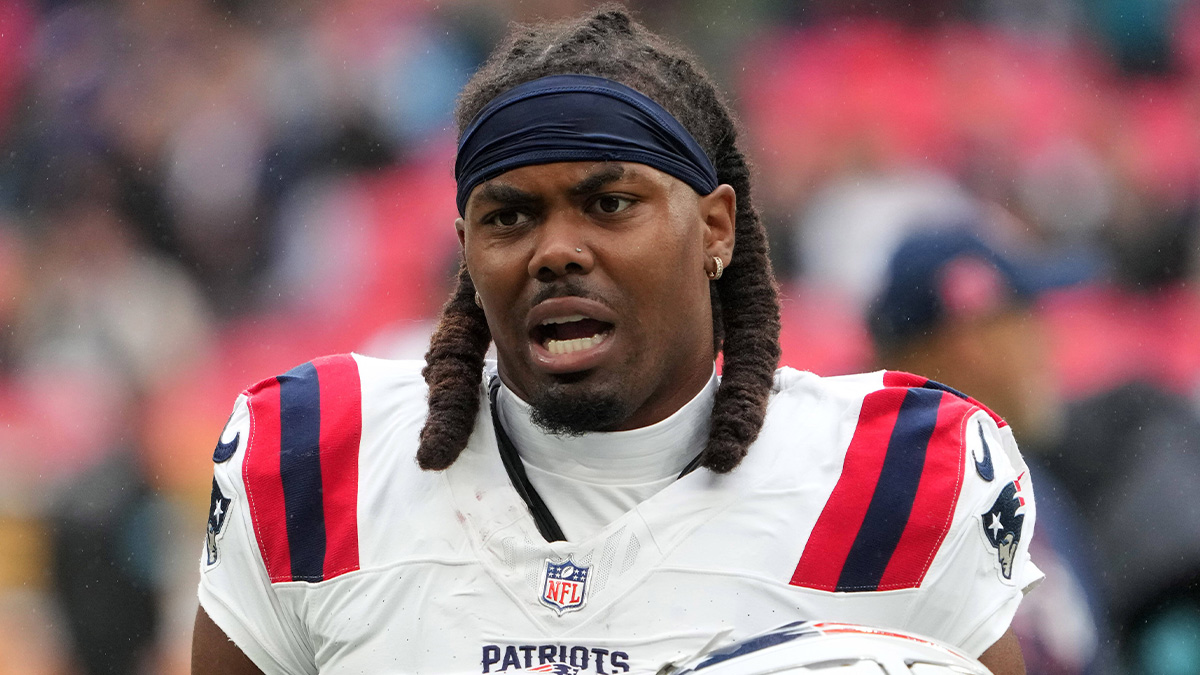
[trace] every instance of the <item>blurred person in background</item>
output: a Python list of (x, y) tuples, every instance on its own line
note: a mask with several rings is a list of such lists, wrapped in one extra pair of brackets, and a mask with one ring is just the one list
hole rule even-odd
[[(87, 675), (162, 672), (168, 668), (163, 637), (171, 580), (163, 551), (169, 549), (172, 505), (162, 494), (157, 465), (145, 448), (149, 393), (176, 379), (180, 370), (205, 359), (211, 346), (213, 315), (195, 279), (159, 237), (165, 211), (148, 187), (150, 172), (140, 169), (110, 132), (104, 117), (117, 81), (126, 75), (111, 36), (124, 28), (116, 7), (70, 3), (48, 9), (39, 28), (33, 75), (0, 174), (1, 208), (16, 215), (26, 245), (19, 299), (6, 324), (6, 423), (15, 431), (0, 438), (7, 474), (0, 493), (0, 522), (38, 523), (10, 548), (42, 561), (44, 575), (25, 575), (26, 588), (42, 583), (55, 603), (29, 623), (31, 631), (54, 627), (62, 666)], [(117, 123), (123, 132), (142, 126), (130, 115)]]
[(1098, 535), (1107, 591), (1131, 672), (1169, 675), (1194, 672), (1200, 661), (1200, 507), (1191, 496), (1200, 477), (1200, 293), (1196, 287), (1200, 240), (1197, 206), (1200, 187), (1195, 165), (1184, 167), (1180, 181), (1161, 180), (1161, 169), (1144, 166), (1165, 159), (1142, 156), (1126, 158), (1143, 166), (1126, 169), (1114, 187), (1114, 209), (1098, 235), (1111, 263), (1109, 273), (1095, 282), (1046, 296), (1044, 316), (1055, 341), (1055, 358), (1074, 388), (1061, 441), (1042, 460), (1087, 513)]
[(927, 222), (892, 248), (886, 275), (865, 315), (879, 367), (924, 373), (955, 389), (972, 391), (995, 402), (995, 411), (1011, 423), (1029, 458), (1030, 469), (1039, 488), (1039, 511), (1045, 524), (1032, 544), (1048, 574), (1036, 596), (1024, 603), (1015, 622), (1030, 674), (1113, 672), (1111, 654), (1104, 658), (1104, 641), (1108, 639), (1105, 598), (1091, 571), (1096, 549), (1090, 545), (1091, 533), (1075, 522), (1076, 507), (1060, 493), (1053, 479), (1037, 467), (1047, 444), (1054, 444), (1060, 435), (1062, 404), (1058, 399), (1031, 304), (1034, 291), (1027, 276), (980, 237), (972, 223), (957, 225), (954, 220)]
[[(114, 446), (103, 448), (101, 459), (71, 476), (47, 509), (52, 589), (61, 606), (74, 667), (86, 675), (113, 675), (160, 672), (164, 664), (160, 649), (165, 595), (163, 571), (167, 505), (155, 491), (147, 475), (140, 440), (131, 433)], [(130, 430), (139, 428), (135, 414), (126, 415)]]
[(977, 391), (996, 401), (996, 411), (1012, 422), (1039, 488), (1043, 527), (1033, 545), (1048, 578), (1015, 619), (1030, 673), (1111, 673), (1119, 655), (1129, 672), (1181, 675), (1200, 663), (1194, 588), (1200, 568), (1200, 513), (1187, 495), (1200, 474), (1200, 458), (1192, 446), (1200, 436), (1200, 423), (1187, 401), (1147, 383), (1130, 383), (1080, 400), (1066, 401), (1053, 378), (1046, 324), (1035, 306), (1041, 275), (1030, 272), (1029, 263), (1003, 255), (979, 222), (947, 223), (910, 235), (894, 250), (885, 280), (866, 317), (880, 366), (927, 372), (949, 386)]
[(194, 282), (171, 260), (140, 248), (124, 211), (116, 204), (112, 168), (94, 155), (68, 155), (55, 162), (53, 179), (39, 184), (39, 246), (15, 328), (14, 365), (21, 378), (59, 379), (60, 383), (41, 395), (65, 396), (64, 388), (89, 391), (100, 404), (69, 408), (52, 425), (75, 430), (61, 439), (70, 446), (50, 447), (46, 461), (54, 465), (54, 497), (43, 501), (52, 587), (60, 604), (74, 664), (87, 675), (160, 672), (162, 615), (167, 594), (162, 553), (170, 523), (168, 504), (158, 492), (145, 444), (146, 393), (172, 378), (175, 370), (203, 358), (209, 346), (210, 319)]

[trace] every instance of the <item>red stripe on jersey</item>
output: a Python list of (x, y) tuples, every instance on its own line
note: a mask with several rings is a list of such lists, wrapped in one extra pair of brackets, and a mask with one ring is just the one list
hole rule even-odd
[(794, 585), (828, 591), (836, 590), (843, 567), (865, 517), (880, 475), (892, 432), (907, 391), (903, 388), (882, 389), (865, 397), (854, 434), (848, 448), (840, 476), (809, 537), (790, 583)]
[(929, 381), (928, 378), (910, 373), (901, 371), (885, 371), (883, 375), (883, 383), (885, 387), (920, 387)]
[(244, 483), (256, 538), (270, 582), (290, 581), (292, 577), (285, 504), (281, 472), (280, 432), (280, 387), (276, 377), (261, 382), (247, 390), (250, 419), (250, 430), (242, 469)]
[(1007, 426), (1007, 422), (997, 414), (975, 399), (953, 388), (922, 376), (900, 371), (885, 371), (883, 377), (883, 383), (885, 387), (916, 387), (934, 389), (948, 392), (986, 412), (1000, 428)]
[(922, 473), (907, 525), (879, 583), (879, 591), (919, 586), (949, 530), (962, 485), (965, 457), (965, 440), (966, 424), (977, 408), (966, 400), (953, 396), (943, 395), (938, 411), (937, 422), (927, 447)]
[(359, 453), (362, 423), (360, 378), (357, 363), (351, 355), (339, 355), (316, 359), (312, 362), (317, 371), (320, 393), (320, 459), (326, 541), (323, 578), (328, 579), (359, 568), (359, 550), (357, 516), (359, 471)]

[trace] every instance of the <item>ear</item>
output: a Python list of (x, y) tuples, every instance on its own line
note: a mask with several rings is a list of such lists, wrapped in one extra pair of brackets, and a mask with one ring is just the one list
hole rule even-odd
[(455, 220), (454, 225), (460, 245), (460, 248), (465, 246), (465, 222), (463, 218), (459, 218)]
[(736, 208), (736, 194), (733, 187), (727, 184), (721, 184), (709, 194), (701, 197), (698, 206), (700, 215), (705, 224), (704, 243), (706, 256), (719, 256), (727, 267), (731, 264), (735, 242)]

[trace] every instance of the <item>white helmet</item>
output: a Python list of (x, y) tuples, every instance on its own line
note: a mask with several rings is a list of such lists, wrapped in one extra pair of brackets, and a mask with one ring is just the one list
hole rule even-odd
[(822, 675), (993, 675), (979, 661), (932, 639), (904, 632), (842, 623), (801, 621), (791, 623), (702, 654), (679, 664), (678, 669), (667, 671), (672, 675), (762, 675), (778, 673), (812, 673)]

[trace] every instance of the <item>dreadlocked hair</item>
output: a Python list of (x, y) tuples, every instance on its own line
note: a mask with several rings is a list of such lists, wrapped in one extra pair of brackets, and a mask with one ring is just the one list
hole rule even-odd
[[(694, 57), (639, 25), (618, 5), (607, 5), (582, 18), (556, 23), (516, 27), (461, 92), (455, 117), (460, 133), (492, 98), (522, 83), (554, 74), (589, 74), (618, 81), (654, 99), (684, 125), (712, 159), (720, 182), (730, 184), (736, 192), (735, 256), (720, 280), (712, 282), (713, 351), (724, 353), (723, 377), (714, 402), (708, 439), (701, 465), (721, 474), (736, 468), (761, 429), (778, 360), (780, 323), (777, 289), (769, 260), (767, 236), (751, 200), (749, 166), (736, 144), (737, 128), (729, 107)], [(483, 313), (473, 302), (474, 286), (464, 265), (432, 339), (423, 373), (429, 386), (429, 416), (421, 433), (417, 458), (422, 469), (446, 469), (463, 450), (478, 412), (483, 357), (491, 338)]]
[(418, 462), (423, 469), (439, 470), (449, 468), (465, 446), (472, 430), (479, 405), (478, 387), (481, 381), (484, 357), (492, 337), (483, 310), (474, 302), (475, 289), (464, 262), (459, 269), (457, 287), (444, 307), (429, 348), (422, 374), (428, 386), (428, 416), (419, 437)]

